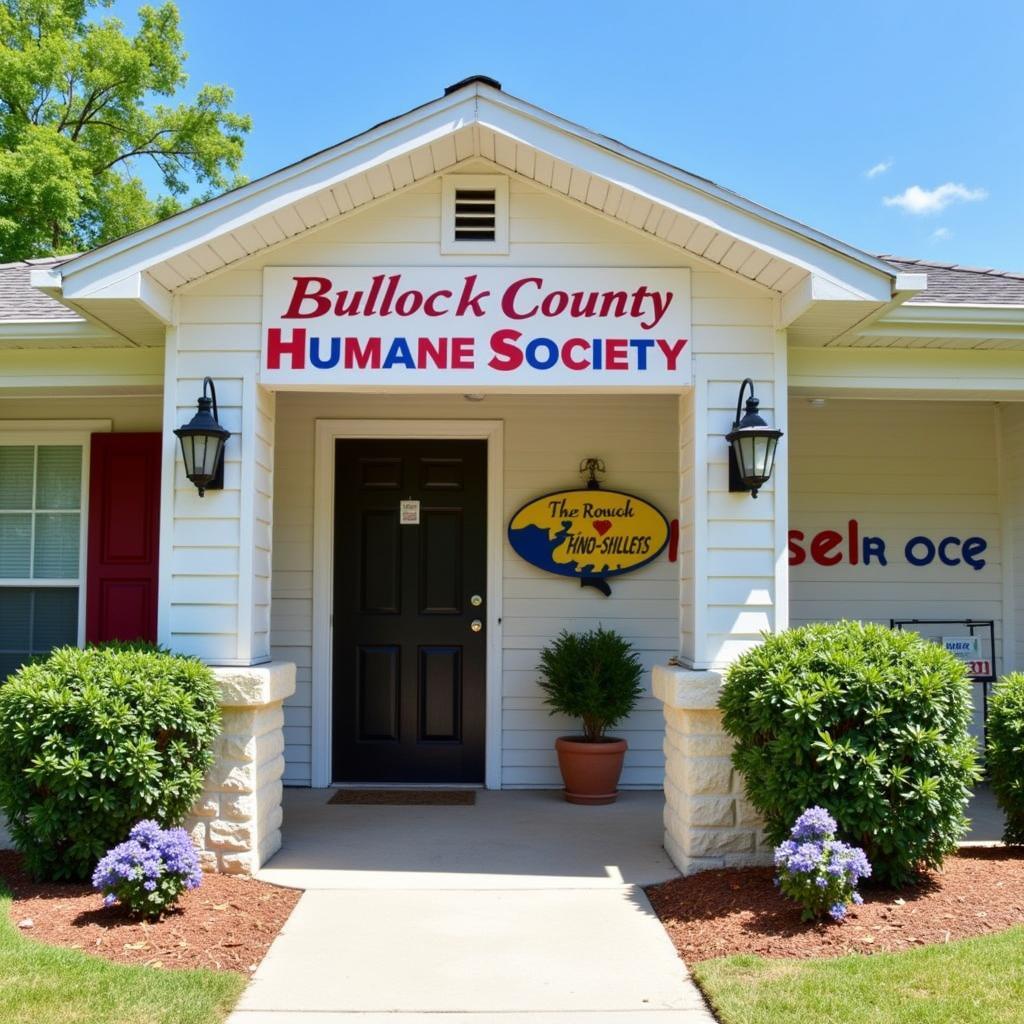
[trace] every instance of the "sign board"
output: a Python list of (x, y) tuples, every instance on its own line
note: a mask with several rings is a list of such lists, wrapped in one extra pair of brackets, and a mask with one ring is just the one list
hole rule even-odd
[(659, 555), (668, 542), (669, 524), (665, 516), (655, 507), (633, 495), (604, 489), (579, 489), (557, 492), (534, 499), (516, 512), (508, 526), (509, 542), (517, 554), (538, 568), (556, 574), (580, 579), (599, 580), (633, 571), (649, 563)]
[(895, 629), (911, 629), (930, 641), (938, 644), (964, 662), (972, 679), (976, 682), (987, 683), (995, 681), (995, 641), (994, 620), (968, 620), (892, 619), (889, 624)]
[(399, 519), (400, 525), (420, 525), (420, 500), (400, 500), (400, 515)]
[(943, 636), (941, 641), (944, 648), (955, 655), (961, 660), (968, 661), (981, 657), (980, 636)]
[(690, 385), (690, 272), (684, 268), (444, 267), (270, 267), (264, 269), (260, 382), (276, 386), (446, 387), (462, 391), (485, 387), (629, 388), (673, 390)]

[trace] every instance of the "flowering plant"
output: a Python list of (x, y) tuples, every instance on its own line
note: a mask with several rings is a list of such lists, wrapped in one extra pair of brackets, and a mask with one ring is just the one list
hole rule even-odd
[(112, 848), (99, 862), (93, 874), (92, 883), (94, 888), (104, 893), (104, 906), (110, 906), (119, 902), (137, 914), (155, 918), (175, 904), (183, 891), (193, 889), (201, 885), (202, 875), (197, 853), (188, 833), (182, 828), (163, 829), (153, 820), (142, 820), (131, 829), (128, 840)]
[(871, 868), (864, 850), (835, 839), (837, 823), (823, 807), (815, 806), (803, 812), (796, 821), (788, 838), (775, 848), (774, 861), (777, 871), (776, 883), (784, 894), (803, 905), (802, 920), (808, 920), (828, 914), (834, 921), (842, 921), (851, 902), (859, 906), (863, 901), (856, 888), (858, 881), (871, 875)]

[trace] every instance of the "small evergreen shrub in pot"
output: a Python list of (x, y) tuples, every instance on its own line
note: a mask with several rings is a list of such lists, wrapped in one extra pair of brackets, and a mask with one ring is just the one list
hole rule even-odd
[(881, 884), (900, 885), (914, 880), (922, 869), (938, 867), (968, 829), (964, 811), (977, 775), (975, 744), (967, 732), (971, 709), (970, 685), (964, 664), (942, 648), (912, 632), (893, 630), (879, 625), (848, 621), (805, 626), (765, 637), (763, 643), (740, 657), (729, 670), (720, 699), (724, 728), (734, 739), (733, 764), (742, 773), (748, 798), (764, 818), (768, 840), (778, 845), (803, 809), (816, 805), (827, 809), (837, 822), (837, 837), (863, 848)]
[(155, 919), (175, 905), (184, 891), (197, 888), (203, 880), (197, 852), (188, 833), (182, 828), (161, 829), (155, 821), (145, 820), (135, 825), (130, 832), (127, 840), (110, 849), (95, 868), (92, 879), (93, 887), (104, 894), (104, 906), (121, 903), (133, 914)]
[(629, 715), (643, 692), (640, 682), (643, 670), (637, 655), (628, 642), (614, 631), (599, 628), (579, 633), (562, 632), (541, 654), (541, 685), (552, 714), (561, 713), (580, 720), (584, 734), (558, 738), (556, 746), (567, 802), (587, 804), (604, 804), (615, 801), (627, 744), (625, 740), (609, 738), (607, 732)]
[(1005, 818), (1003, 839), (1010, 844), (1024, 844), (1024, 673), (1012, 673), (1003, 677), (996, 686), (988, 702), (986, 740), (986, 773), (994, 794)]
[(88, 879), (100, 857), (142, 819), (151, 819), (162, 826), (179, 825), (199, 795), (212, 760), (212, 745), (219, 728), (219, 689), (209, 669), (199, 661), (136, 644), (57, 649), (45, 660), (24, 666), (0, 687), (0, 807), (8, 819), (11, 836), (31, 874), (42, 879)]

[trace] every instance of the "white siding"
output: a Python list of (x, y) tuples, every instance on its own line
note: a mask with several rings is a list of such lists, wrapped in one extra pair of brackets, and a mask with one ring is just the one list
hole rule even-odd
[(1001, 428), (1000, 447), (1002, 464), (1001, 485), (1001, 504), (1005, 551), (1004, 612), (1009, 639), (1005, 670), (1024, 670), (1024, 541), (1024, 404), (1006, 404), (997, 408)]
[(44, 419), (49, 420), (111, 420), (113, 432), (159, 432), (161, 428), (161, 399), (157, 397), (134, 397), (126, 396), (94, 398), (90, 397), (48, 397), (44, 400), (34, 396), (30, 399), (0, 397), (0, 421)]
[[(805, 397), (792, 397), (790, 410), (791, 528), (803, 531), (805, 551), (816, 532), (829, 528), (845, 535), (849, 519), (858, 520), (860, 537), (883, 537), (888, 564), (851, 564), (845, 554), (837, 566), (820, 566), (810, 557), (791, 569), (791, 617), (793, 624), (847, 618), (888, 624), (891, 619), (991, 619), (995, 621), (997, 670), (1004, 670), (1001, 654), (1003, 574), (995, 407), (991, 404), (829, 399), (823, 407), (813, 407)], [(936, 560), (924, 567), (908, 563), (903, 551), (908, 540), (921, 534), (937, 542), (946, 537), (983, 537), (988, 542), (982, 570), (965, 565), (947, 566)]]
[[(707, 515), (708, 553), (689, 569), (687, 607), (707, 579), (712, 585), (711, 607), (700, 589), (702, 628), (714, 629), (699, 645), (704, 656), (717, 660), (755, 641), (761, 623), (773, 620), (774, 505), (770, 490), (756, 501), (726, 493), (723, 433), (729, 429), (739, 379), (753, 374), (768, 415), (773, 414), (773, 379), (778, 371), (773, 299), (765, 289), (729, 276), (674, 248), (586, 210), (540, 187), (511, 179), (509, 255), (472, 257), (473, 264), (502, 263), (517, 266), (686, 266), (691, 269), (694, 361), (701, 412), (699, 422), (684, 414), (689, 484), (702, 499), (684, 506), (684, 542), (693, 547), (692, 515)], [(300, 784), (310, 780), (313, 456), (314, 418), (499, 418), (505, 420), (505, 513), (539, 493), (574, 483), (580, 457), (598, 454), (609, 464), (609, 486), (635, 491), (674, 516), (680, 494), (680, 406), (677, 397), (489, 397), (483, 405), (471, 405), (458, 396), (396, 397), (282, 393), (277, 396), (273, 508), (272, 655), (298, 663), (298, 687), (286, 710), (287, 780)], [(244, 396), (253, 393), (259, 345), (261, 273), (263, 265), (434, 265), (468, 261), (439, 255), (441, 182), (435, 179), (183, 290), (176, 341), (179, 417), (189, 411), (205, 373), (215, 374), (232, 431), (244, 424)], [(616, 625), (639, 646), (647, 666), (679, 652), (679, 568), (663, 560), (615, 584), (610, 600), (534, 570), (506, 551), (504, 583), (503, 772), (504, 785), (556, 785), (553, 738), (569, 724), (547, 717), (533, 677), (539, 648), (564, 626)], [(177, 643), (217, 661), (238, 658), (246, 640), (244, 553), (236, 547), (247, 517), (243, 435), (230, 443), (227, 491), (199, 501), (179, 470), (175, 510), (175, 578), (170, 615)], [(632, 746), (623, 782), (630, 786), (661, 786), (661, 706), (647, 698), (624, 731)], [(744, 569), (730, 563), (728, 529), (745, 530), (751, 525), (745, 546), (769, 579), (765, 589), (741, 594), (734, 583)], [(250, 641), (255, 655), (261, 648), (260, 578), (253, 585)], [(704, 467), (695, 476), (691, 462), (709, 453), (711, 495), (705, 495)], [(259, 481), (266, 438), (257, 431), (254, 478)], [(198, 573), (213, 596), (204, 600), (194, 584)], [(256, 564), (264, 550), (257, 541)]]

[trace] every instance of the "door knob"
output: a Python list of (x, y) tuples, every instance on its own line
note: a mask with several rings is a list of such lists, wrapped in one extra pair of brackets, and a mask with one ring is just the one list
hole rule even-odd
[(482, 621), (478, 619), (474, 619), (470, 624), (470, 628), (474, 633), (478, 633), (483, 630), (483, 625)]
[(483, 599), (481, 595), (477, 594), (473, 594), (470, 598), (470, 604), (474, 607), (478, 607), (482, 605)]

